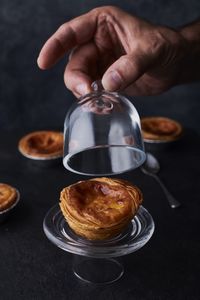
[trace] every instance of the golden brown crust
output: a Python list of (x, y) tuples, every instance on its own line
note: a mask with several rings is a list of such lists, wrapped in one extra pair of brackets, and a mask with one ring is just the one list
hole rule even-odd
[(144, 140), (167, 141), (171, 141), (175, 140), (181, 136), (183, 129), (180, 123), (174, 120), (164, 117), (145, 117), (147, 118), (142, 118), (141, 121), (142, 133)]
[(0, 183), (0, 212), (5, 210), (12, 206), (15, 202), (17, 199), (17, 193), (16, 189), (9, 185), (8, 184)]
[(63, 214), (70, 226), (76, 233), (89, 239), (103, 239), (114, 236), (124, 229), (136, 213), (142, 201), (142, 194), (139, 189), (128, 182), (121, 180), (102, 177), (103, 178), (96, 178), (76, 183), (65, 188), (61, 191), (60, 202), (60, 206)]
[(20, 152), (24, 155), (31, 158), (31, 157), (36, 158), (52, 158), (62, 156), (63, 152), (63, 133), (54, 131), (35, 131), (23, 137), (19, 142), (19, 143), (18, 147)]

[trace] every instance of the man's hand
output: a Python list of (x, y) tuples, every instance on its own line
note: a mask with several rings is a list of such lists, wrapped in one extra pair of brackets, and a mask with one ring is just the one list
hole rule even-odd
[(184, 65), (183, 61), (187, 54), (188, 48), (185, 38), (180, 33), (166, 27), (156, 26), (134, 16), (132, 16), (115, 7), (107, 6), (95, 9), (62, 25), (46, 42), (41, 51), (38, 60), (38, 64), (41, 69), (46, 69), (52, 66), (62, 57), (68, 53), (69, 59), (64, 74), (64, 80), (67, 87), (78, 97), (86, 93), (91, 91), (91, 83), (97, 79), (102, 79), (102, 83), (105, 90), (112, 91), (122, 90), (132, 95), (149, 95), (158, 94), (166, 90), (170, 87), (178, 83), (181, 76)]

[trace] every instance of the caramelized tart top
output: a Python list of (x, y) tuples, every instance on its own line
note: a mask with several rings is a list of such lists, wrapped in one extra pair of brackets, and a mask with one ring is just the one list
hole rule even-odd
[(169, 141), (176, 140), (182, 133), (182, 127), (180, 123), (174, 120), (164, 117), (147, 117), (141, 119), (142, 134), (144, 139), (148, 140), (163, 141)]
[(58, 156), (62, 156), (63, 150), (63, 133), (54, 131), (35, 131), (23, 137), (19, 142), (19, 151), (24, 155), (28, 157), (43, 158), (53, 158)]
[(7, 184), (1, 183), (0, 184), (0, 212), (5, 210), (12, 206), (15, 202), (17, 199), (17, 190), (11, 186)]
[(97, 178), (84, 181), (81, 181), (66, 188), (61, 192), (61, 202), (65, 202), (65, 207), (72, 216), (80, 220), (85, 220), (85, 222), (91, 222), (103, 228), (112, 226), (124, 220), (132, 218), (136, 213), (142, 201), (142, 194), (138, 188), (125, 181), (116, 179), (111, 179), (103, 177), (104, 178)]

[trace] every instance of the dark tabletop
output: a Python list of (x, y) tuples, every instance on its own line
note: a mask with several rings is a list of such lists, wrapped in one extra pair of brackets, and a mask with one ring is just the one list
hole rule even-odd
[[(183, 205), (174, 211), (169, 206), (162, 191), (155, 180), (137, 170), (118, 176), (130, 181), (140, 187), (144, 195), (144, 207), (148, 209), (155, 222), (155, 232), (150, 241), (140, 250), (123, 258), (125, 274), (118, 282), (105, 286), (97, 286), (81, 282), (72, 274), (73, 255), (65, 252), (54, 245), (47, 239), (43, 231), (43, 220), (48, 210), (59, 201), (59, 195), (62, 188), (85, 177), (76, 175), (65, 170), (62, 164), (49, 167), (39, 166), (21, 156), (17, 149), (18, 141), (24, 134), (36, 129), (62, 129), (65, 115), (74, 98), (64, 85), (62, 79), (66, 58), (51, 70), (44, 72), (38, 69), (36, 62), (40, 49), (46, 39), (64, 22), (99, 5), (108, 5), (108, 0), (75, 0), (71, 1), (61, 0), (22, 1), (18, 0), (1, 0), (0, 9), (0, 42), (1, 46), (0, 69), (0, 182), (9, 183), (20, 190), (21, 200), (13, 213), (7, 221), (0, 225), (0, 300), (80, 300), (112, 300), (200, 300), (199, 280), (200, 276), (200, 230), (200, 200), (199, 196), (200, 178), (200, 162), (199, 158), (200, 142), (200, 129), (199, 125), (200, 115), (200, 89), (198, 83), (176, 87), (158, 96), (130, 98), (141, 116), (158, 115), (174, 118), (186, 128), (184, 138), (173, 147), (154, 152), (161, 164), (160, 176), (173, 194)], [(151, 22), (176, 28), (197, 19), (200, 11), (200, 0), (176, 0), (171, 1), (159, 0), (146, 0), (129, 1), (110, 0), (109, 4), (118, 6)]]
[(150, 241), (140, 250), (132, 254), (123, 257), (125, 272), (124, 276), (117, 282), (109, 285), (99, 286), (83, 283), (74, 276), (72, 272), (73, 255), (58, 248), (49, 241), (44, 234), (42, 225), (45, 215), (50, 208), (59, 201), (59, 194), (62, 188), (85, 177), (73, 174), (64, 169), (61, 163), (54, 166), (40, 166), (25, 158), (17, 150), (17, 143), (23, 132), (2, 132), (0, 136), (1, 143), (0, 152), (0, 181), (11, 184), (19, 189), (21, 196), (20, 202), (8, 220), (0, 226), (0, 283), (1, 299), (95, 299), (199, 299), (200, 295), (199, 279), (200, 271), (200, 262), (199, 258), (200, 248), (199, 230), (200, 226), (199, 213), (200, 209), (199, 192), (199, 161), (200, 139), (197, 132), (185, 129), (185, 134), (180, 142), (167, 149), (153, 150), (159, 159), (161, 166), (160, 176), (177, 199), (182, 203), (181, 207), (175, 210), (170, 208), (162, 191), (155, 180), (138, 170), (123, 174), (117, 177), (126, 179), (140, 187), (144, 194), (144, 206), (151, 214), (155, 222), (155, 232)]

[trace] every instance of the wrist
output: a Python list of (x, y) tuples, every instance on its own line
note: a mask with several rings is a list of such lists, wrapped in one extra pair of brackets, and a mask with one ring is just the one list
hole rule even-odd
[(183, 63), (183, 69), (181, 81), (180, 83), (188, 83), (194, 81), (196, 81), (200, 79), (200, 75), (199, 71), (200, 67), (200, 21), (189, 25), (182, 27), (179, 31), (185, 42), (185, 57)]
[(198, 21), (193, 23), (192, 23), (182, 27), (179, 30), (180, 34), (185, 38), (185, 40), (191, 44), (196, 45), (194, 46), (199, 46), (200, 38), (200, 21)]

